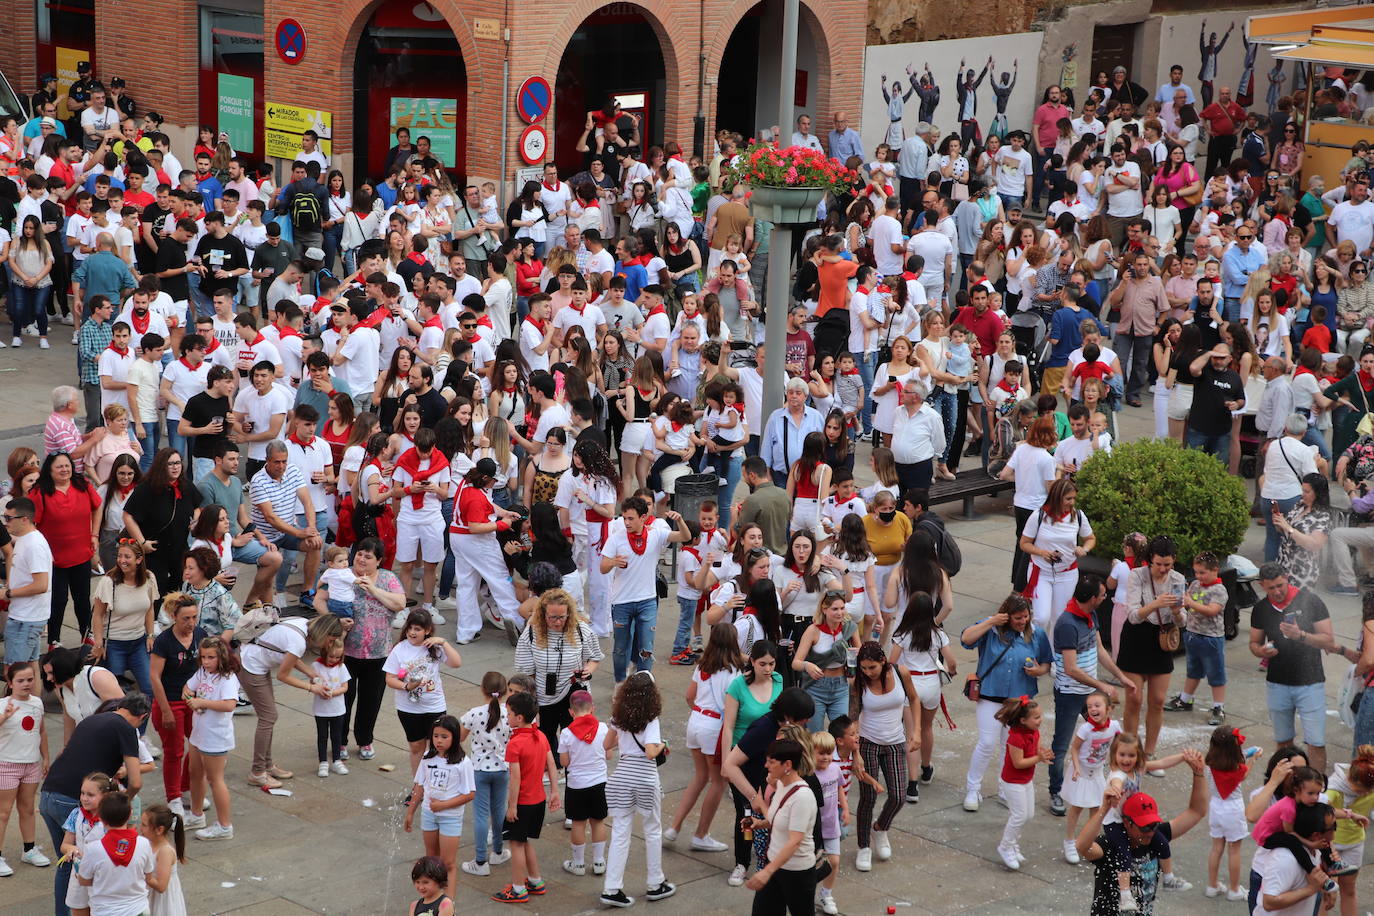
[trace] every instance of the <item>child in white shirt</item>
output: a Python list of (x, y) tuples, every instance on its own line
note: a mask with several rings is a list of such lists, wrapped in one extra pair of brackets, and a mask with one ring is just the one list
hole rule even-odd
[[(480, 219), (485, 222), (495, 224), (501, 222), (495, 182), (488, 181), (481, 184), (481, 204)], [(500, 246), (500, 239), (494, 230), (487, 230), (482, 233), (484, 243), (494, 250)]]
[(605, 872), (606, 825), (607, 807), (605, 790), (608, 777), (607, 761), (609, 753), (604, 746), (609, 727), (595, 718), (593, 698), (587, 690), (577, 690), (571, 696), (569, 705), (574, 719), (559, 735), (558, 755), (566, 774), (565, 815), (572, 821), (571, 858), (562, 863), (563, 869), (571, 874), (584, 875), (588, 824), (590, 824), (593, 874)]
[(318, 764), (318, 776), (325, 779), (331, 771), (339, 775), (347, 775), (349, 771), (342, 759), (343, 739), (346, 719), (345, 696), (351, 675), (344, 663), (343, 641), (335, 638), (323, 647), (318, 658), (312, 664), (312, 683), (323, 684), (327, 688), (328, 696), (314, 695), (312, 710), (316, 725)]
[(349, 552), (347, 548), (332, 546), (325, 551), (326, 567), (320, 575), (318, 584), (326, 587), (328, 596), (327, 603), (329, 612), (341, 618), (352, 619), (356, 577), (349, 565)]

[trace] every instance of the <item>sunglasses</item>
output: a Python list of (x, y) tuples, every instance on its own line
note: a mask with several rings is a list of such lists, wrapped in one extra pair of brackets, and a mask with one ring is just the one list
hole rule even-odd
[(1362, 267), (1351, 267), (1351, 273), (1367, 273), (1367, 269)]
[(1240, 240), (1252, 240), (1255, 236), (1252, 234), (1238, 234), (1237, 237)]
[(823, 600), (828, 601), (836, 599), (845, 599), (845, 593), (837, 590), (827, 590), (823, 596)]

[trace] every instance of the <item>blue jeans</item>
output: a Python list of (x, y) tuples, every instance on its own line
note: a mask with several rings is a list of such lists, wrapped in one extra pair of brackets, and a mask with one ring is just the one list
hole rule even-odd
[(677, 600), (680, 607), (680, 615), (676, 632), (673, 643), (673, 655), (689, 647), (693, 623), (696, 615), (696, 610), (698, 602), (697, 598), (687, 597), (678, 595)]
[(726, 467), (725, 479), (727, 483), (719, 489), (717, 502), (720, 515), (720, 525), (728, 531), (731, 522), (732, 498), (741, 477), (744, 454), (744, 449), (736, 449)]
[(1053, 148), (1041, 148), (1038, 143), (1032, 143), (1029, 148), (1033, 159), (1033, 183), (1032, 190), (1033, 204), (1037, 205), (1041, 197), (1046, 185), (1048, 161), (1053, 152)]
[(13, 327), (13, 336), (20, 336), (24, 327), (36, 323), (41, 337), (46, 337), (48, 329), (48, 317), (47, 308), (53, 294), (53, 286), (31, 287), (11, 282), (9, 289), (8, 309)]
[(37, 661), (43, 648), (43, 637), (48, 621), (27, 622), (8, 619), (4, 629), (5, 642), (4, 657), (5, 666), (20, 662)]
[(1224, 464), (1229, 463), (1230, 449), (1230, 432), (1216, 435), (1208, 435), (1190, 428), (1186, 430), (1185, 445), (1190, 448), (1200, 449), (1214, 456)]
[(1353, 732), (1354, 744), (1357, 748), (1362, 744), (1374, 743), (1374, 690), (1366, 689), (1361, 697)]
[(614, 633), (613, 658), (614, 678), (617, 685), (626, 678), (631, 653), (633, 650), (636, 670), (653, 670), (653, 649), (658, 607), (658, 599), (651, 598), (611, 605)]
[(178, 429), (180, 420), (168, 418), (166, 429), (166, 444), (182, 455), (185, 460), (190, 460), (190, 454), (193, 437), (180, 436)]
[(509, 771), (475, 771), (475, 796), (474, 800), (475, 822), (474, 826), (475, 862), (484, 863), (488, 860), (488, 830), (491, 834), (491, 852), (499, 855), (502, 851), (502, 826), (505, 820), (506, 805), (509, 776)]
[(213, 472), (214, 466), (214, 459), (197, 457), (192, 459), (192, 482), (197, 485), (208, 475)]
[(1088, 694), (1080, 694), (1068, 693), (1055, 690), (1053, 694), (1055, 711), (1053, 743), (1054, 760), (1049, 764), (1049, 790), (1051, 795), (1059, 794), (1062, 788), (1064, 773), (1065, 759), (1074, 733), (1080, 721), (1080, 717), (1085, 707)]
[(1016, 196), (999, 193), (998, 194), (1005, 210), (1009, 211), (1014, 208), (1017, 209), (1022, 209), (1025, 200), (1024, 196)]
[[(39, 794), (39, 812), (49, 833), (53, 850), (59, 850), (65, 835), (64, 825), (71, 812), (78, 807), (78, 799), (61, 794), (44, 790)], [(72, 868), (69, 862), (54, 865), (54, 916), (70, 916), (70, 910), (65, 902), (72, 875)]]
[[(117, 676), (127, 671), (132, 673), (141, 691), (147, 696), (152, 697), (150, 666), (150, 658), (145, 637), (139, 637), (131, 639), (111, 639), (106, 642), (106, 655), (103, 665)], [(141, 734), (146, 732), (146, 721), (140, 730)]]
[(1241, 299), (1225, 297), (1223, 300), (1223, 312), (1222, 316), (1225, 321), (1230, 322), (1238, 321), (1240, 317)]
[(815, 709), (807, 730), (818, 733), (826, 726), (828, 718), (831, 722), (839, 716), (847, 714), (849, 705), (849, 683), (845, 677), (821, 677), (807, 683), (804, 688), (814, 701)]
[[(277, 543), (283, 555), (282, 564), (277, 573), (275, 587), (278, 592), (284, 591), (297, 555), (301, 551), (297, 548), (289, 549), (285, 546), (288, 541), (281, 541)], [(323, 538), (327, 529), (328, 513), (324, 510), (316, 510), (313, 523)], [(311, 523), (304, 514), (296, 514), (295, 523), (297, 527), (305, 527)], [(315, 587), (315, 581), (308, 581), (302, 580), (302, 591), (313, 591)]]
[[(197, 317), (214, 315), (213, 302), (209, 293), (202, 289), (204, 282), (198, 273), (187, 274), (189, 292), (188, 309), (185, 326), (193, 328)], [(228, 282), (214, 279), (216, 289), (220, 282)]]
[(938, 464), (945, 465), (953, 448), (958, 414), (957, 394), (949, 392), (941, 386), (937, 385), (928, 398), (928, 403), (941, 416), (945, 434), (946, 444), (943, 453), (937, 457)]
[(140, 459), (140, 472), (146, 474), (150, 468), (159, 444), (160, 438), (159, 424), (155, 421), (145, 421), (140, 424), (142, 428), (142, 434), (138, 436), (138, 441), (143, 453)]
[(335, 257), (340, 254), (344, 226), (340, 224), (323, 230), (323, 250), (325, 254), (324, 264), (325, 268), (333, 268)]
[(871, 393), (878, 363), (878, 352), (874, 350), (863, 353), (859, 359), (858, 366), (864, 390), (863, 404), (860, 413), (860, 419), (862, 432), (865, 437), (870, 436), (872, 432), (871, 420), (872, 416), (872, 397)]
[(1286, 499), (1274, 500), (1266, 498), (1261, 498), (1261, 508), (1266, 530), (1264, 553), (1265, 562), (1271, 563), (1277, 561), (1282, 537), (1281, 533), (1274, 525), (1272, 508), (1277, 505), (1281, 513), (1285, 513), (1298, 503), (1300, 496)]
[(1306, 445), (1316, 446), (1324, 459), (1331, 461), (1331, 455), (1330, 448), (1325, 438), (1319, 430), (1309, 425), (1301, 441)]

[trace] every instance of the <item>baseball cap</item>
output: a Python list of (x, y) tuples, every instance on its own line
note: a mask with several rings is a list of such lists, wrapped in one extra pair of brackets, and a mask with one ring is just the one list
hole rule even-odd
[(55, 74), (51, 72), (44, 72), (39, 77), (39, 85), (54, 81), (56, 81), (57, 78)]
[(40, 121), (40, 127), (56, 128), (56, 119), (49, 117), (43, 117)]
[(311, 247), (304, 252), (304, 257), (309, 260), (316, 260), (323, 261), (325, 257), (323, 250), (317, 247)]
[(498, 467), (495, 461), (490, 457), (480, 459), (476, 462), (473, 469), (482, 476), (493, 477), (497, 476), (498, 472)]
[(1143, 792), (1137, 792), (1129, 797), (1122, 805), (1122, 817), (1128, 819), (1138, 827), (1144, 827), (1156, 825), (1162, 821), (1158, 811), (1157, 805), (1153, 797)]
[(77, 73), (85, 73), (91, 71), (91, 63), (88, 61), (80, 61), (77, 65)]
[(123, 88), (126, 84), (124, 78), (116, 76), (110, 79), (109, 84), (111, 87), (118, 88)]

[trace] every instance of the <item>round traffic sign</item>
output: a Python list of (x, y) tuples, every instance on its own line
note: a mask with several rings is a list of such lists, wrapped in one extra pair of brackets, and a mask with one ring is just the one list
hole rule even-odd
[(532, 124), (524, 130), (519, 140), (520, 155), (525, 163), (532, 166), (542, 163), (549, 147), (548, 135), (542, 127)]
[(519, 116), (528, 124), (533, 124), (541, 120), (548, 113), (552, 100), (552, 89), (547, 80), (538, 76), (532, 76), (523, 81), (517, 92), (516, 105)]
[(275, 31), (274, 42), (277, 53), (282, 60), (290, 64), (299, 64), (305, 57), (307, 40), (304, 27), (297, 21), (291, 18), (284, 18), (278, 24)]

